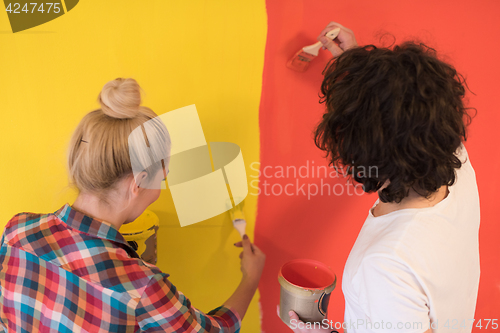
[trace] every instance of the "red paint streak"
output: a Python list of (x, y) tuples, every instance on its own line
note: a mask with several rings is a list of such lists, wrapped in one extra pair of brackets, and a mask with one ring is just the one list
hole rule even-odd
[[(500, 311), (500, 274), (499, 262), (500, 244), (497, 239), (500, 231), (496, 210), (497, 190), (500, 186), (500, 150), (496, 144), (500, 116), (497, 110), (497, 79), (500, 75), (498, 39), (500, 31), (496, 16), (500, 11), (500, 2), (466, 3), (424, 0), (417, 3), (393, 0), (385, 1), (329, 1), (267, 0), (268, 30), (260, 110), (261, 154), (261, 172), (266, 166), (266, 176), (260, 176), (260, 189), (271, 195), (261, 194), (259, 198), (255, 235), (255, 241), (267, 255), (267, 262), (259, 288), (263, 313), (262, 330), (266, 332), (291, 332), (276, 315), (276, 306), (279, 302), (279, 285), (277, 278), (280, 267), (289, 260), (303, 258), (318, 260), (332, 267), (337, 276), (337, 287), (330, 298), (329, 318), (335, 321), (343, 322), (344, 300), (341, 290), (342, 274), (345, 262), (376, 195), (356, 196), (347, 194), (346, 179), (342, 177), (322, 179), (312, 176), (311, 167), (326, 165), (323, 155), (314, 145), (312, 131), (322, 115), (323, 105), (318, 104), (318, 95), (324, 66), (330, 57), (323, 49), (304, 74), (286, 68), (286, 63), (301, 47), (315, 43), (318, 33), (332, 20), (340, 23), (354, 31), (359, 45), (370, 44), (380, 45), (378, 33), (388, 31), (396, 37), (396, 44), (415, 35), (444, 56), (467, 78), (470, 89), (478, 96), (468, 94), (469, 105), (478, 109), (478, 115), (470, 129), (470, 138), (466, 145), (477, 176), (481, 199), (482, 217), (480, 236), (481, 265), (481, 281), (475, 318), (497, 318)], [(279, 166), (301, 168), (303, 177), (308, 164), (308, 177), (279, 178)], [(337, 192), (344, 188), (344, 195), (326, 195), (325, 183), (336, 186)], [(307, 197), (307, 189), (323, 186), (324, 194)], [(288, 194), (274, 195), (287, 186)]]

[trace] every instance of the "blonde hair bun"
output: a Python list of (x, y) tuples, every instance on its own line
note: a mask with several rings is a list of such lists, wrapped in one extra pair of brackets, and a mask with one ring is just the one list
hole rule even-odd
[(121, 119), (125, 119), (134, 118), (140, 114), (141, 95), (140, 91), (140, 87), (136, 80), (132, 78), (117, 78), (117, 79), (107, 82), (100, 93), (98, 99), (103, 113), (110, 117)]

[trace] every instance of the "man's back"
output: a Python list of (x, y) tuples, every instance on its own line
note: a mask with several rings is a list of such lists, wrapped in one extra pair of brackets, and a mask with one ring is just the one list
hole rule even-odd
[(461, 161), (467, 160), (457, 172), (457, 179), (455, 185), (448, 187), (450, 192), (446, 198), (433, 207), (404, 209), (380, 216), (374, 217), (370, 211), (347, 261), (343, 278), (343, 290), (346, 301), (345, 319), (347, 323), (359, 320), (359, 324), (348, 328), (348, 332), (359, 331), (384, 331), (388, 330), (411, 332), (423, 332), (429, 328), (429, 319), (433, 324), (434, 332), (470, 332), (475, 309), (480, 274), (479, 263), (478, 233), (480, 220), (479, 209), (479, 199), (474, 172), (464, 147), (459, 156)]

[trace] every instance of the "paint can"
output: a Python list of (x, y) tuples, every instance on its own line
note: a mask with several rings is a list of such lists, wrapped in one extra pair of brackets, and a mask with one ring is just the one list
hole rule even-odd
[(146, 209), (137, 219), (132, 222), (121, 225), (120, 232), (124, 238), (143, 260), (154, 265), (157, 263), (157, 231), (159, 227), (159, 219), (157, 215), (151, 211)]
[(292, 310), (297, 313), (300, 320), (304, 322), (321, 322), (326, 316), (330, 295), (336, 285), (336, 276), (333, 272), (330, 267), (318, 261), (307, 259), (297, 259), (285, 263), (281, 268), (278, 276), (278, 280), (280, 284), (280, 311), (279, 316), (289, 327), (291, 324), (288, 312)]

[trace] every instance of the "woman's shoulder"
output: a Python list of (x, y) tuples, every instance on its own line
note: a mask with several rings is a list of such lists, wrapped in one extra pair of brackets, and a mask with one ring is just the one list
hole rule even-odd
[[(23, 222), (38, 218), (39, 217), (43, 216), (44, 214), (39, 213), (29, 212), (22, 212), (15, 214), (9, 221), (7, 224), (7, 225), (12, 224), (16, 224), (20, 222), (22, 223)], [(47, 214), (45, 214), (45, 215), (49, 215)]]
[(51, 213), (43, 213), (25, 212), (21, 212), (14, 215), (6, 224), (4, 232), (12, 232), (20, 228), (24, 230), (50, 217)]

